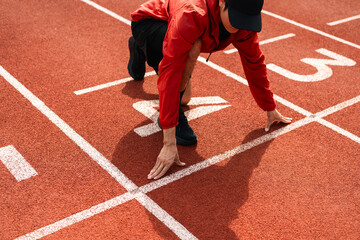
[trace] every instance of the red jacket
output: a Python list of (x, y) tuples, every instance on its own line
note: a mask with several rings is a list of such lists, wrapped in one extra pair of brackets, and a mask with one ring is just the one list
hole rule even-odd
[(276, 106), (269, 84), (267, 77), (266, 67), (264, 63), (264, 56), (259, 47), (258, 37), (257, 32), (241, 30), (234, 34), (231, 34), (229, 38), (223, 42), (219, 42), (219, 30), (220, 12), (218, 0), (150, 0), (139, 7), (131, 16), (133, 21), (138, 21), (151, 18), (156, 19), (160, 19), (168, 22), (168, 30), (163, 43), (163, 58), (159, 66), (159, 72), (158, 85), (160, 105), (160, 115), (159, 120), (161, 125), (164, 129), (173, 127), (178, 124), (178, 110), (180, 102), (180, 84), (182, 75), (187, 60), (188, 54), (196, 39), (201, 38), (202, 42), (202, 47), (201, 52), (205, 52), (209, 53), (225, 49), (231, 43), (238, 49), (244, 70), (251, 92), (257, 103), (263, 110), (268, 111), (274, 110)]

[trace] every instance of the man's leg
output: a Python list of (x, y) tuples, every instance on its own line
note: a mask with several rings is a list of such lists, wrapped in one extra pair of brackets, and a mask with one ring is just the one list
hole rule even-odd
[(146, 69), (145, 64), (145, 60), (158, 74), (158, 68), (159, 64), (163, 57), (162, 52), (162, 48), (163, 42), (167, 29), (167, 22), (160, 20), (148, 19), (137, 22), (132, 22), (131, 28), (133, 36), (129, 40), (129, 45), (130, 57), (128, 67), (129, 74), (136, 80), (142, 80), (145, 74)]

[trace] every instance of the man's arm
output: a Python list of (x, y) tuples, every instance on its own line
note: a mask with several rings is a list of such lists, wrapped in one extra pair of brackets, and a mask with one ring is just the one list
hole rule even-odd
[[(176, 144), (175, 131), (175, 127), (171, 127), (173, 128), (163, 129), (163, 146), (158, 157), (155, 165), (149, 174), (147, 179), (158, 179), (164, 175), (174, 163), (179, 166), (185, 166), (185, 163), (180, 161)], [(197, 59), (200, 54), (201, 48), (201, 39), (197, 39), (194, 44), (189, 53), (186, 63), (185, 68), (182, 75), (180, 86), (180, 91), (183, 91), (187, 86), (191, 75), (195, 66)]]
[(270, 89), (270, 84), (267, 77), (267, 71), (265, 63), (265, 58), (260, 49), (259, 44), (258, 36), (255, 32), (255, 34), (251, 35), (247, 40), (239, 42), (235, 42), (234, 45), (238, 50), (243, 66), (246, 77), (252, 94), (259, 107), (268, 112), (267, 113), (268, 120), (265, 127), (265, 131), (269, 131), (270, 127), (272, 123), (277, 122), (290, 123), (293, 119), (286, 117), (282, 116), (276, 109), (276, 104), (273, 95), (272, 91)]

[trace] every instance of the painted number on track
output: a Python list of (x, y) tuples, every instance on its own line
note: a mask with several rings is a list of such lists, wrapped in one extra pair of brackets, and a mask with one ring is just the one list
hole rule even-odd
[[(219, 97), (196, 97), (191, 99), (191, 100), (188, 104), (189, 106), (193, 105), (194, 106), (199, 106), (199, 107), (186, 111), (185, 114), (189, 122), (190, 121), (196, 119), (209, 114), (223, 109), (232, 106), (230, 105), (214, 105), (217, 104), (225, 104), (229, 102)], [(133, 130), (141, 137), (146, 137), (158, 132), (161, 131), (157, 123), (157, 120), (159, 116), (159, 112), (155, 109), (159, 107), (159, 100), (151, 100), (149, 101), (141, 101), (134, 104), (133, 105), (134, 108), (152, 121), (152, 123), (139, 127)], [(200, 106), (198, 105), (212, 105), (210, 106)]]
[(301, 61), (310, 65), (316, 68), (317, 72), (311, 75), (303, 75), (292, 72), (274, 64), (267, 64), (267, 68), (285, 77), (296, 81), (305, 82), (315, 82), (324, 80), (331, 77), (333, 73), (331, 68), (327, 65), (340, 66), (352, 66), (356, 65), (356, 62), (348, 58), (328, 50), (323, 48), (322, 48), (315, 51), (332, 59), (323, 59), (307, 58), (301, 59)]

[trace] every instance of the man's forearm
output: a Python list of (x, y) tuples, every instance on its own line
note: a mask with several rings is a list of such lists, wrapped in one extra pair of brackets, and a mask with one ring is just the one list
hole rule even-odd
[(194, 45), (190, 51), (188, 56), (184, 71), (181, 79), (180, 90), (180, 91), (184, 91), (186, 87), (192, 73), (196, 64), (197, 59), (200, 54), (201, 50), (201, 39), (197, 39), (194, 44)]

